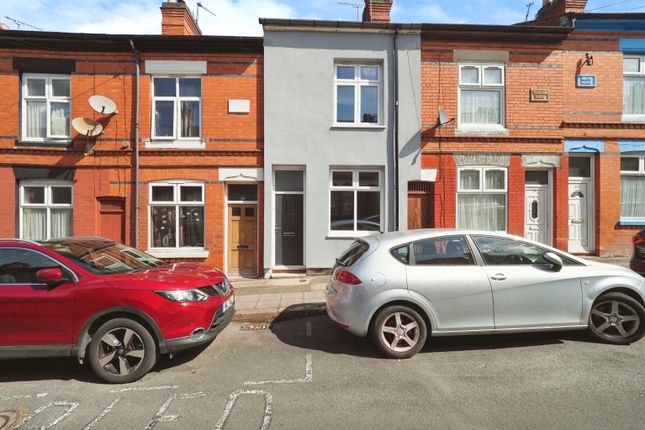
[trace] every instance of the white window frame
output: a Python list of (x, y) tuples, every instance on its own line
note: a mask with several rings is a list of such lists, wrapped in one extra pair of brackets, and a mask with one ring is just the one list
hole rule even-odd
[[(46, 235), (45, 240), (51, 239), (51, 209), (70, 209), (72, 214), (71, 223), (72, 236), (74, 229), (73, 217), (74, 195), (72, 182), (60, 180), (22, 180), (19, 184), (19, 234), (20, 238), (24, 238), (24, 208), (46, 209)], [(51, 202), (51, 187), (63, 187), (71, 189), (71, 200), (69, 204), (55, 204)], [(44, 187), (44, 203), (25, 203), (24, 198), (24, 187)]]
[[(384, 231), (384, 226), (385, 222), (384, 217), (384, 176), (382, 170), (371, 168), (354, 168), (341, 167), (330, 169), (329, 178), (329, 185), (328, 204), (329, 210), (327, 215), (328, 223), (328, 237), (347, 237), (368, 236), (378, 234)], [(379, 231), (361, 230), (357, 230), (357, 213), (358, 209), (357, 200), (358, 191), (379, 192), (379, 214), (380, 226)], [(353, 220), (354, 226), (353, 230), (332, 230), (331, 223), (331, 196), (333, 191), (349, 191), (353, 192)], [(352, 186), (333, 186), (333, 174), (338, 172), (352, 172)], [(377, 173), (379, 186), (359, 186), (359, 177), (360, 173)]]
[[(508, 230), (508, 168), (502, 167), (465, 166), (457, 168), (457, 189), (455, 219), (455, 224), (457, 228), (464, 228), (458, 225), (459, 221), (459, 194), (498, 195), (504, 194), (505, 198), (505, 215), (505, 230), (501, 230), (498, 232), (503, 232)], [(504, 189), (487, 189), (485, 184), (486, 172), (490, 171), (500, 171), (504, 173)], [(479, 185), (478, 189), (462, 189), (461, 178), (461, 171), (473, 170), (479, 172)]]
[[(622, 176), (630, 176), (645, 177), (645, 154), (641, 153), (621, 153), (621, 158), (639, 158), (639, 166), (638, 171), (626, 171), (621, 169), (620, 174), (622, 180)], [(622, 221), (630, 221), (632, 222), (637, 221), (645, 223), (645, 218), (641, 217), (625, 217), (621, 216), (620, 219)], [(620, 203), (622, 207), (622, 199)]]
[[(158, 181), (149, 183), (148, 234), (148, 248), (147, 252), (156, 257), (163, 258), (204, 258), (208, 257), (208, 252), (205, 248), (206, 232), (206, 222), (205, 187), (205, 182), (176, 180), (167, 180), (165, 181)], [(204, 230), (203, 247), (179, 247), (179, 209), (186, 206), (200, 206), (204, 208), (204, 214), (203, 218)], [(174, 206), (176, 212), (175, 219), (175, 243), (173, 247), (153, 247), (153, 230), (152, 209), (157, 206)], [(183, 186), (188, 187), (201, 187), (201, 201), (190, 201), (182, 202), (180, 191)], [(153, 201), (153, 187), (173, 187), (173, 201)]]
[[(203, 140), (203, 80), (201, 75), (154, 75), (151, 79), (151, 142), (146, 147), (163, 148), (204, 148), (205, 144)], [(200, 135), (196, 137), (184, 137), (180, 136), (181, 118), (181, 102), (186, 102), (189, 101), (197, 101), (199, 104), (199, 121)], [(157, 101), (169, 101), (173, 102), (173, 108), (174, 116), (172, 136), (156, 136), (156, 123), (155, 119), (156, 105)], [(179, 79), (194, 79), (200, 81), (200, 96), (180, 96), (179, 89)], [(175, 82), (175, 96), (155, 96), (155, 79), (173, 79)]]
[[(26, 73), (22, 75), (21, 120), (21, 140), (28, 142), (54, 142), (63, 144), (71, 142), (71, 135), (72, 131), (71, 122), (72, 112), (71, 99), (72, 85), (70, 75)], [(46, 137), (31, 137), (27, 136), (27, 118), (26, 109), (27, 101), (45, 101), (47, 106), (46, 111), (47, 118), (46, 121)], [(70, 135), (51, 135), (51, 103), (65, 103), (69, 105), (70, 118), (68, 126)], [(40, 80), (44, 79), (46, 82), (46, 91), (45, 96), (32, 96), (28, 95), (28, 81), (33, 79)], [(64, 80), (69, 82), (70, 94), (68, 97), (53, 97), (52, 80)]]
[[(497, 63), (464, 63), (458, 65), (458, 115), (457, 122), (458, 130), (465, 131), (472, 131), (495, 132), (506, 131), (505, 122), (505, 107), (506, 103), (505, 90), (505, 65)], [(499, 108), (500, 124), (491, 124), (463, 123), (461, 115), (461, 104), (462, 90), (474, 90), (497, 91), (500, 95), (500, 104)], [(478, 83), (461, 83), (462, 68), (476, 68), (478, 72)], [(485, 70), (489, 68), (498, 69), (501, 71), (501, 83), (488, 83), (484, 82)]]
[[(371, 128), (383, 128), (384, 121), (383, 114), (383, 66), (379, 63), (374, 63), (364, 62), (360, 63), (344, 62), (338, 62), (334, 64), (334, 80), (333, 103), (333, 127), (349, 127), (354, 128), (358, 127)], [(362, 122), (360, 117), (361, 107), (361, 87), (365, 86), (371, 87), (376, 86), (378, 95), (377, 108), (378, 121), (374, 123), (366, 122)], [(338, 113), (338, 86), (354, 86), (354, 122), (339, 122), (337, 117)], [(360, 72), (361, 67), (377, 67), (379, 80), (371, 80), (361, 79)], [(354, 79), (341, 79), (337, 77), (339, 67), (354, 67)]]
[[(633, 77), (645, 79), (645, 55), (624, 55), (623, 62), (623, 84), (625, 78)], [(628, 122), (632, 121), (637, 122), (645, 121), (645, 113), (641, 114), (624, 114), (624, 99), (625, 95), (623, 93), (623, 111), (622, 120)], [(628, 72), (624, 70), (624, 59), (639, 59), (639, 72)]]

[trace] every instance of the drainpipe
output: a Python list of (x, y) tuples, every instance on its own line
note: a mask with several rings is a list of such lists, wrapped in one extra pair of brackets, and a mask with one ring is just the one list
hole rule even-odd
[(395, 99), (394, 106), (394, 126), (393, 130), (394, 148), (394, 154), (393, 161), (395, 173), (394, 176), (395, 213), (395, 226), (394, 231), (399, 231), (399, 215), (400, 209), (399, 198), (400, 200), (399, 192), (400, 188), (399, 173), (399, 111), (399, 87), (398, 78), (399, 70), (397, 41), (398, 33), (398, 29), (396, 29), (393, 36), (394, 64), (394, 95)]
[(135, 47), (133, 40), (131, 38), (129, 41), (131, 49), (135, 57), (136, 73), (135, 107), (135, 122), (134, 163), (134, 215), (134, 234), (135, 236), (134, 247), (138, 249), (140, 244), (139, 243), (139, 127), (139, 112), (140, 108), (139, 104), (140, 92), (140, 52)]

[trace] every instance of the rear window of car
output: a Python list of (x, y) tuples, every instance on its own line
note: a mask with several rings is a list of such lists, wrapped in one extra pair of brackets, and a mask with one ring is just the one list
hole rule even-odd
[(345, 267), (349, 267), (353, 265), (369, 248), (368, 244), (362, 241), (355, 241), (340, 257), (336, 259), (336, 263), (340, 265)]

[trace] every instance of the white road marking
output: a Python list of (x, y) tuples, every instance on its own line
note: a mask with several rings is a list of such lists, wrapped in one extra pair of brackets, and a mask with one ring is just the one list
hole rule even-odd
[(21, 424), (18, 428), (24, 429), (25, 424), (31, 420), (36, 416), (41, 413), (48, 408), (53, 407), (59, 406), (66, 407), (66, 412), (53, 421), (41, 427), (30, 428), (26, 430), (46, 430), (52, 428), (60, 423), (70, 416), (75, 409), (79, 406), (79, 402), (57, 401), (54, 402), (50, 402), (44, 405), (37, 409), (26, 418)]
[(121, 399), (122, 398), (118, 398), (115, 400), (110, 404), (98, 415), (89, 423), (84, 427), (83, 426), (83, 430), (90, 430), (104, 418), (114, 407)]
[(134, 391), (149, 391), (164, 390), (177, 389), (179, 385), (165, 385), (161, 386), (157, 386), (137, 387), (131, 387), (111, 390), (110, 393), (120, 393)]
[(264, 413), (261, 425), (259, 430), (268, 430), (271, 421), (272, 411), (272, 403), (273, 399), (271, 394), (263, 390), (236, 390), (230, 394), (228, 402), (219, 420), (215, 426), (215, 430), (221, 430), (223, 429), (236, 402), (237, 398), (243, 394), (262, 395), (265, 397), (265, 406)]
[(244, 385), (254, 385), (277, 384), (305, 383), (313, 382), (313, 374), (312, 357), (310, 353), (306, 354), (305, 375), (303, 378), (295, 379), (272, 380), (258, 381), (248, 381), (244, 382)]
[(153, 417), (150, 422), (146, 425), (145, 430), (150, 430), (154, 428), (158, 423), (163, 422), (168, 422), (180, 420), (181, 416), (179, 415), (164, 415), (165, 412), (174, 400), (185, 400), (205, 397), (207, 395), (201, 391), (196, 393), (184, 394), (172, 394), (162, 405), (158, 411)]
[(45, 397), (49, 394), (47, 393), (39, 393), (35, 394), (24, 394), (18, 395), (4, 396), (0, 396), (0, 400), (2, 401), (11, 400), (22, 399), (41, 398)]

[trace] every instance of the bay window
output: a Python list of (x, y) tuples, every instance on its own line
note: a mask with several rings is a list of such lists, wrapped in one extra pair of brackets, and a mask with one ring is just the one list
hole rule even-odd
[(472, 64), (464, 64), (459, 66), (459, 108), (458, 125), (460, 129), (466, 128), (479, 129), (502, 129), (504, 125), (504, 66), (500, 65)]
[(71, 183), (54, 181), (45, 183), (38, 181), (27, 180), (20, 182), (20, 216), (20, 238), (34, 240), (46, 240), (72, 236), (72, 213), (73, 201), (72, 192), (73, 188)]
[(645, 222), (645, 155), (637, 155), (635, 156), (625, 156), (621, 157), (621, 213), (620, 215), (622, 220), (642, 221)]
[(335, 123), (339, 125), (377, 125), (382, 123), (381, 112), (382, 82), (381, 67), (377, 65), (337, 64), (335, 68)]
[(380, 171), (366, 170), (332, 170), (331, 174), (330, 195), (330, 232), (376, 232), (383, 231), (382, 211), (383, 187)]
[(34, 141), (39, 142), (60, 140), (67, 141), (71, 138), (70, 129), (70, 105), (70, 76), (58, 75), (24, 74), (22, 80), (22, 139), (26, 141)]
[(624, 68), (623, 119), (628, 120), (641, 121), (645, 121), (645, 56), (624, 56)]
[(506, 231), (507, 183), (507, 170), (503, 168), (475, 167), (466, 167), (458, 169), (457, 220), (457, 228), (464, 229), (471, 229), (491, 231)]
[(149, 200), (150, 208), (149, 220), (150, 230), (150, 248), (189, 248), (204, 249), (204, 183), (170, 182), (151, 183)]

